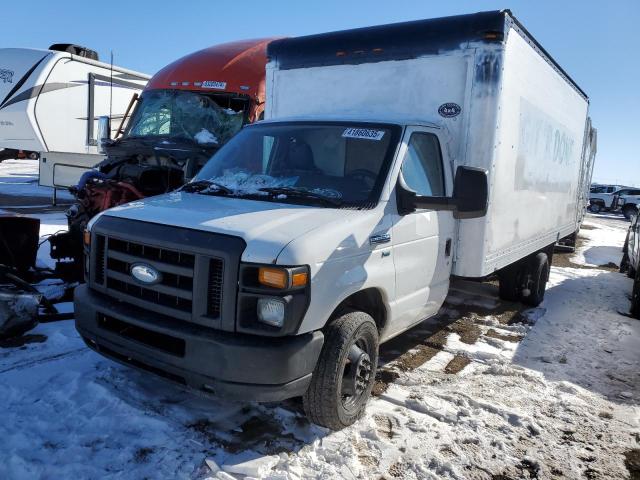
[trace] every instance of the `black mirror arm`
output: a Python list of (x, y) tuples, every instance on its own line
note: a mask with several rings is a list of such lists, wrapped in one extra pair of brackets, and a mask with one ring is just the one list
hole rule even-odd
[(396, 191), (398, 210), (400, 215), (406, 215), (414, 212), (418, 209), (451, 210), (456, 210), (456, 205), (455, 200), (450, 197), (443, 197), (425, 196), (419, 195), (414, 191), (408, 187), (401, 173), (396, 184)]

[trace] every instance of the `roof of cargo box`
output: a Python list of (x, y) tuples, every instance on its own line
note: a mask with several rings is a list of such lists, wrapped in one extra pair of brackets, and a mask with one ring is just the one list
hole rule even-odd
[(587, 95), (533, 37), (513, 15), (509, 10), (501, 10), (375, 26), (276, 40), (268, 45), (267, 54), (270, 60), (277, 60), (279, 69), (283, 70), (310, 67), (337, 65), (351, 65), (391, 60), (402, 60), (437, 54), (445, 51), (459, 49), (463, 43), (474, 42), (496, 43), (504, 41), (506, 33), (513, 26), (531, 45), (580, 95), (587, 99)]
[(265, 66), (267, 61), (266, 52), (267, 46), (274, 38), (261, 39), (246, 40), (227, 43), (214, 46), (189, 54), (169, 64), (153, 76), (147, 85), (146, 90), (161, 89), (201, 90), (216, 93), (222, 93), (229, 92), (248, 95), (262, 102), (264, 98)]

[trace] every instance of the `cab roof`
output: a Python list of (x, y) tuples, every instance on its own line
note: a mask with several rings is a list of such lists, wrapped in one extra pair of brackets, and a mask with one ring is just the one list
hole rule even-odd
[(265, 68), (267, 60), (266, 53), (267, 45), (276, 38), (264, 38), (232, 42), (213, 46), (187, 55), (173, 62), (162, 69), (152, 77), (145, 90), (166, 89), (174, 89), (196, 91), (205, 91), (213, 93), (233, 93), (247, 95), (262, 103), (265, 95)]

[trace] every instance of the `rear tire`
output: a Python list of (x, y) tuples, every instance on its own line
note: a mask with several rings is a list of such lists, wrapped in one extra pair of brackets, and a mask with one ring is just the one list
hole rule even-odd
[(622, 210), (622, 212), (624, 216), (627, 220), (631, 220), (632, 216), (638, 214), (638, 208), (633, 205), (628, 205), (630, 206), (625, 206)]
[(521, 293), (520, 270), (519, 265), (513, 265), (506, 268), (498, 274), (499, 282), (499, 297), (503, 300), (514, 302), (521, 301)]
[(589, 209), (592, 213), (600, 213), (602, 209), (601, 205), (596, 203), (592, 203), (594, 204), (590, 204)]
[(334, 430), (339, 430), (353, 424), (363, 414), (373, 386), (377, 367), (379, 342), (377, 326), (371, 316), (363, 312), (353, 311), (344, 314), (327, 327), (325, 334), (325, 342), (317, 364), (313, 373), (311, 383), (303, 398), (303, 405), (306, 414), (313, 423)]
[(636, 275), (635, 280), (633, 286), (631, 302), (631, 307), (630, 312), (633, 317), (640, 319), (640, 270)]
[(530, 259), (529, 270), (530, 279), (528, 287), (529, 287), (529, 295), (523, 297), (523, 303), (531, 306), (536, 307), (543, 301), (546, 289), (546, 285), (549, 278), (550, 268), (549, 258), (545, 252), (540, 252)]

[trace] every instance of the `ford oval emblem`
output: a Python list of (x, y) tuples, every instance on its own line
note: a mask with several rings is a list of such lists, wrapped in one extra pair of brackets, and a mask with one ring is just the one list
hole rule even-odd
[(145, 264), (134, 264), (131, 268), (130, 272), (133, 277), (138, 281), (145, 284), (151, 285), (160, 282), (161, 278), (161, 273), (153, 267), (149, 265)]
[(458, 116), (461, 112), (461, 108), (458, 104), (454, 103), (446, 103), (439, 106), (438, 112), (442, 117), (449, 118)]

